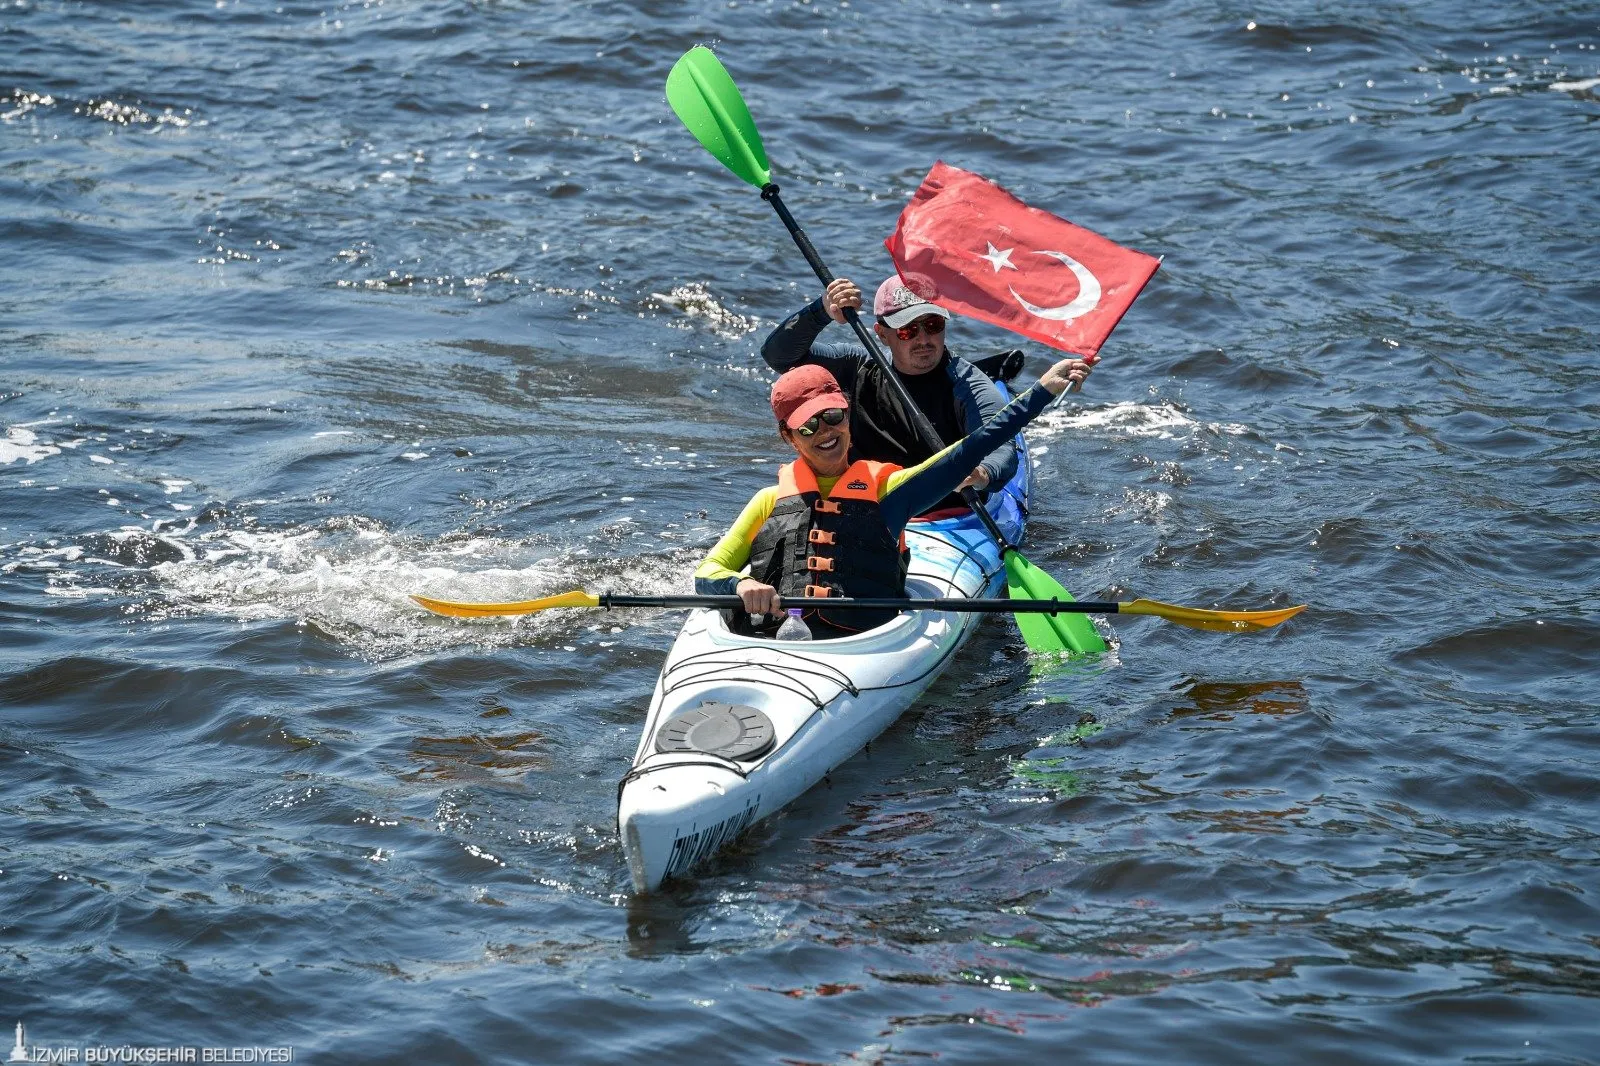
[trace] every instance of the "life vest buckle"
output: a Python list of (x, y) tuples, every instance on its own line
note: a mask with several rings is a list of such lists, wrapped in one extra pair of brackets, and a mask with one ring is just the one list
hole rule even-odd
[(834, 570), (834, 561), (831, 557), (809, 556), (806, 561), (806, 567), (808, 571), (826, 571), (830, 572)]
[(832, 595), (832, 589), (826, 586), (807, 584), (804, 589), (804, 596), (810, 598), (825, 598)]
[(808, 534), (808, 542), (814, 544), (832, 545), (836, 543), (835, 532), (812, 528)]
[(821, 513), (830, 514), (838, 514), (842, 513), (841, 505), (836, 501), (825, 499), (818, 499), (813, 505), (815, 510)]

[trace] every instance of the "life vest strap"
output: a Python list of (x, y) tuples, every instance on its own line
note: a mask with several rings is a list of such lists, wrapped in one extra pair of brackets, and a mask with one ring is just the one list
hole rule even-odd
[(814, 528), (808, 532), (808, 542), (814, 544), (834, 545), (836, 542), (835, 532)]

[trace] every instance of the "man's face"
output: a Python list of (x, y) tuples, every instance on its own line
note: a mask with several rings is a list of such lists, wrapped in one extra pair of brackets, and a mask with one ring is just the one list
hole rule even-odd
[[(796, 429), (782, 428), (780, 433), (818, 477), (837, 477), (849, 467), (848, 454), (851, 440), (848, 413), (846, 412), (837, 425), (829, 425), (825, 417), (818, 417)], [(808, 436), (801, 431), (806, 429), (815, 430)]]
[(926, 314), (898, 329), (891, 328), (880, 321), (875, 326), (877, 334), (890, 350), (895, 368), (904, 374), (915, 376), (927, 373), (937, 366), (945, 353), (944, 318), (938, 315)]

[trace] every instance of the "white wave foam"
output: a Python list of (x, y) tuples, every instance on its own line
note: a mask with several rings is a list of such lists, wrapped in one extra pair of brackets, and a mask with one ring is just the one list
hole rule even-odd
[[(651, 293), (650, 298), (658, 304), (676, 309), (690, 320), (699, 319), (704, 321), (715, 334), (727, 339), (737, 339), (760, 328), (760, 319), (754, 316), (742, 315), (727, 308), (715, 297), (705, 282), (691, 282), (676, 287), (667, 293)], [(681, 323), (682, 328), (690, 328), (690, 323)]]
[(8, 427), (5, 439), (0, 441), (0, 465), (9, 465), (19, 460), (25, 460), (29, 466), (48, 456), (60, 454), (61, 448), (47, 442), (40, 444), (38, 434), (23, 426)]
[(433, 644), (503, 642), (476, 632), (461, 640), (441, 639), (429, 617), (407, 598), (415, 591), (459, 599), (522, 599), (544, 594), (560, 583), (561, 568), (549, 559), (522, 566), (473, 569), (473, 561), (493, 561), (513, 552), (513, 545), (490, 538), (467, 538), (429, 545), (393, 535), (368, 518), (337, 519), (320, 527), (284, 530), (216, 529), (190, 536), (168, 535), (162, 539), (181, 545), (183, 557), (155, 564), (151, 570), (170, 609), (183, 613), (218, 614), (243, 620), (297, 619), (361, 645), (392, 651)]
[(0, 113), (0, 122), (11, 123), (39, 107), (52, 107), (57, 103), (52, 95), (18, 89), (13, 92), (8, 102), (6, 98), (0, 98), (0, 103), (9, 102), (16, 105), (10, 110)]
[(1107, 431), (1116, 436), (1173, 439), (1181, 434), (1188, 435), (1203, 429), (1221, 434), (1240, 435), (1248, 432), (1248, 427), (1233, 423), (1206, 423), (1190, 417), (1172, 403), (1142, 404), (1129, 401), (1101, 407), (1063, 406), (1050, 409), (1038, 418), (1027, 432), (1034, 437), (1051, 437), (1065, 430), (1084, 430)]
[(1109, 514), (1113, 516), (1122, 516), (1160, 528), (1166, 528), (1167, 511), (1173, 502), (1171, 494), (1162, 491), (1138, 488), (1125, 489), (1123, 503), (1110, 507)]
[[(312, 626), (363, 653), (387, 656), (440, 647), (541, 644), (572, 648), (587, 641), (588, 611), (552, 611), (519, 619), (468, 623), (436, 618), (409, 600), (413, 592), (456, 601), (507, 601), (531, 599), (582, 588), (598, 591), (643, 592), (689, 591), (698, 552), (673, 522), (657, 532), (660, 541), (640, 556), (622, 544), (651, 544), (643, 516), (629, 515), (559, 548), (546, 540), (454, 533), (430, 539), (393, 531), (365, 516), (342, 516), (287, 528), (265, 528), (249, 512), (266, 500), (236, 501), (224, 527), (200, 516), (194, 500), (195, 482), (178, 472), (161, 471), (148, 479), (179, 516), (78, 537), (0, 544), (0, 574), (35, 575), (47, 595), (69, 598), (105, 597), (128, 600), (146, 617), (211, 615), (247, 621), (288, 619)], [(104, 437), (47, 440), (31, 426), (15, 425), (0, 440), (0, 463), (34, 463), (79, 447), (98, 469), (114, 461), (87, 449), (106, 442)], [(625, 625), (656, 624), (658, 616), (609, 615)], [(671, 449), (674, 462), (693, 467), (700, 456)], [(106, 506), (120, 506), (120, 494), (96, 489)]]
[(1600, 86), (1600, 77), (1571, 81), (1558, 81), (1550, 83), (1549, 87), (1551, 91), (1570, 92), (1582, 92)]
[(538, 598), (582, 587), (620, 587), (632, 591), (684, 591), (689, 583), (695, 555), (686, 548), (665, 558), (628, 559), (626, 575), (595, 575), (596, 559), (582, 546), (549, 558), (547, 546), (493, 537), (449, 535), (434, 541), (389, 532), (373, 519), (355, 516), (290, 530), (228, 529), (167, 531), (156, 534), (137, 526), (123, 533), (157, 538), (182, 554), (149, 568), (160, 589), (156, 614), (211, 614), (251, 621), (291, 618), (312, 625), (361, 650), (385, 656), (442, 647), (550, 643), (552, 637), (568, 641), (584, 633), (591, 616), (584, 611), (555, 611), (488, 623), (462, 623), (431, 616), (408, 598), (413, 592), (447, 600), (504, 602)]

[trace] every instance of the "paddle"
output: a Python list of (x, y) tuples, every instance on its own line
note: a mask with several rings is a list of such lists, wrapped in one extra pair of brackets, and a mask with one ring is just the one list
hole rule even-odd
[[(707, 150), (737, 176), (760, 190), (762, 198), (770, 203), (824, 287), (835, 279), (780, 197), (779, 187), (770, 180), (770, 166), (759, 134), (736, 84), (715, 55), (703, 46), (695, 46), (677, 61), (666, 82), (668, 103), (687, 128)], [(1055, 579), (1026, 560), (998, 527), (971, 487), (962, 490), (962, 497), (1001, 549), (1007, 572), (1008, 595), (1019, 599), (1072, 601), (1072, 595)], [(1023, 614), (1016, 621), (1031, 651), (1106, 651), (1106, 645), (1091, 623), (1080, 614), (1037, 616)], [(846, 320), (892, 386), (925, 446), (936, 453), (946, 446), (913, 400), (874, 337), (852, 307), (844, 309)]]
[[(881, 598), (784, 598), (784, 608), (813, 605), (831, 610), (932, 610), (965, 613), (1019, 613), (1025, 616), (1046, 616), (1100, 614), (1127, 614), (1159, 617), (1190, 628), (1217, 631), (1247, 631), (1271, 628), (1301, 612), (1305, 605), (1266, 611), (1227, 611), (1192, 608), (1143, 599), (1128, 601), (1063, 601), (1051, 599)], [(450, 617), (471, 618), (523, 615), (556, 608), (700, 608), (744, 610), (741, 598), (733, 595), (675, 595), (641, 596), (598, 594), (578, 590), (554, 596), (520, 602), (480, 603), (445, 601), (417, 595), (409, 597), (430, 612)]]

